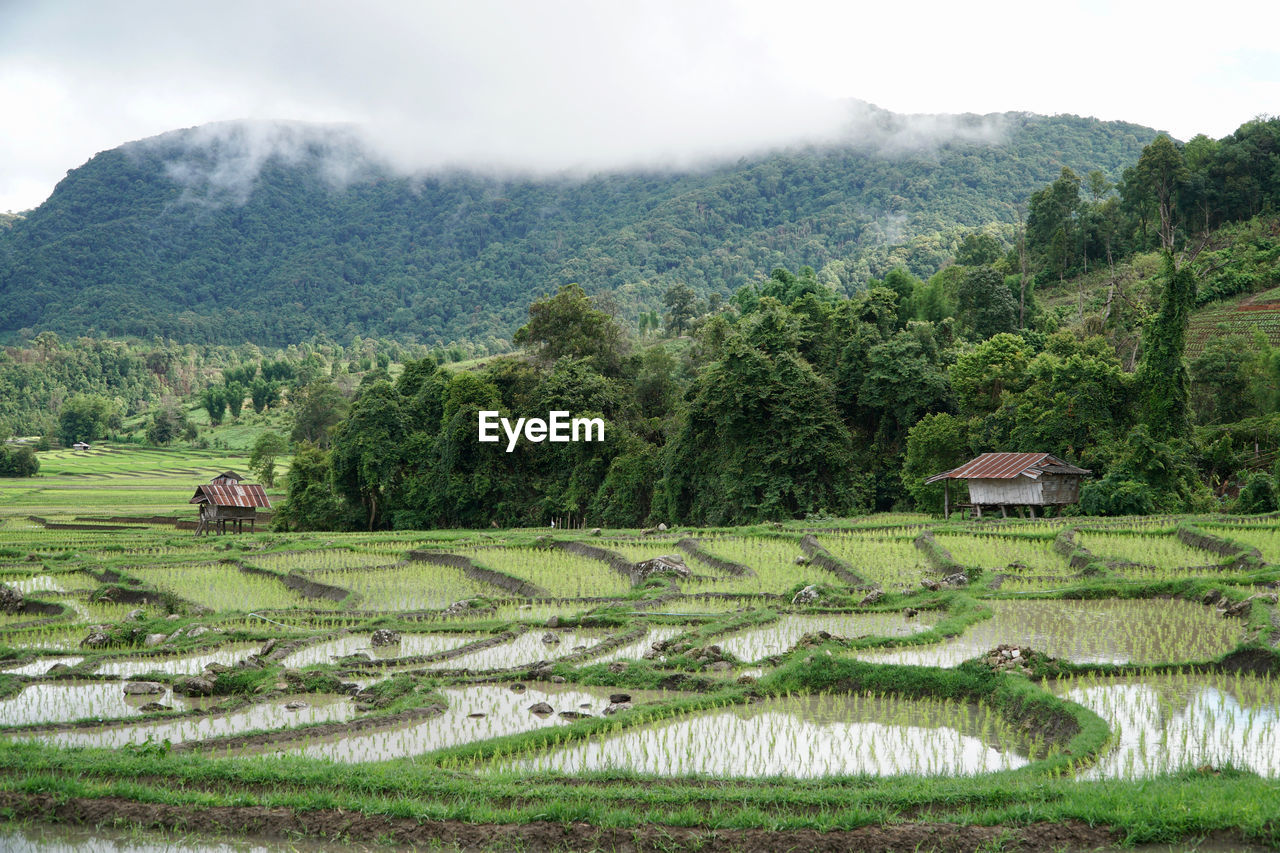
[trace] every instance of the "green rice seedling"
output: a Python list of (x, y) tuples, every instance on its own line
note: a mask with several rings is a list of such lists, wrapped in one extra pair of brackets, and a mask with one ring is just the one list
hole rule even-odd
[(16, 739), (29, 739), (69, 747), (80, 746), (117, 749), (130, 744), (156, 743), (166, 741), (176, 744), (237, 735), (247, 731), (266, 730), (280, 730), (319, 723), (346, 722), (357, 714), (357, 707), (344, 696), (317, 694), (283, 696), (229, 713), (84, 729), (14, 735)]
[(807, 778), (857, 775), (965, 775), (1024, 766), (1035, 746), (1020, 737), (1015, 728), (984, 709), (951, 700), (908, 700), (869, 694), (813, 694), (769, 699), (762, 702), (680, 717), (662, 723), (608, 734), (531, 756), (496, 762), (497, 768), (527, 771), (553, 770), (567, 774), (619, 770), (662, 776), (765, 777)]
[(1107, 720), (1113, 732), (1113, 746), (1109, 752), (1079, 775), (1084, 779), (1141, 778), (1206, 767), (1247, 769), (1269, 778), (1280, 778), (1280, 684), (1270, 675), (1185, 671), (1169, 674), (1111, 677), (1092, 674), (1070, 677), (1050, 686), (1057, 694), (1086, 706)]
[(201, 566), (164, 566), (133, 568), (128, 572), (145, 583), (216, 611), (272, 609), (305, 606), (313, 608), (336, 608), (338, 603), (323, 599), (306, 599), (283, 585), (278, 579), (244, 572), (232, 565), (216, 564)]
[[(444, 713), (426, 720), (299, 744), (290, 744), (281, 749), (268, 750), (277, 754), (297, 754), (343, 762), (381, 761), (422, 755), (439, 750), (540, 728), (564, 725), (572, 719), (560, 716), (560, 712), (600, 716), (608, 705), (611, 688), (541, 685), (516, 693), (504, 685), (472, 685), (440, 690), (448, 702)], [(636, 702), (660, 700), (666, 696), (655, 691), (631, 691)], [(553, 710), (548, 714), (535, 714), (528, 709), (538, 703), (547, 703)]]
[(848, 614), (804, 615), (784, 615), (776, 622), (718, 639), (716, 643), (742, 661), (755, 661), (790, 651), (804, 635), (824, 631), (832, 635), (849, 639), (869, 636), (886, 637), (903, 636), (927, 630), (939, 616), (935, 611), (924, 611), (910, 621), (897, 612)]
[(442, 608), (460, 600), (485, 596), (508, 595), (505, 591), (491, 585), (470, 579), (457, 568), (424, 562), (412, 562), (404, 565), (358, 570), (313, 571), (309, 576), (318, 582), (335, 585), (354, 592), (360, 597), (358, 606), (362, 609), (386, 611), (405, 611)]
[(823, 534), (820, 538), (821, 543), (831, 554), (847, 563), (858, 575), (887, 589), (907, 589), (916, 587), (922, 575), (929, 573), (931, 569), (923, 554), (913, 544), (913, 537), (885, 536), (876, 533), (853, 533), (849, 534)]
[(632, 589), (630, 580), (604, 562), (557, 549), (539, 548), (473, 548), (461, 552), (476, 564), (531, 583), (557, 597), (605, 597), (626, 595)]
[(1130, 562), (1162, 570), (1162, 576), (1175, 576), (1185, 573), (1185, 569), (1216, 564), (1220, 560), (1216, 556), (1202, 550), (1185, 545), (1171, 533), (1159, 535), (1151, 534), (1138, 535), (1118, 532), (1099, 532), (1090, 530), (1077, 532), (1076, 541), (1099, 558), (1108, 561)]
[(1077, 663), (1153, 663), (1213, 660), (1236, 646), (1244, 635), (1241, 621), (1224, 619), (1211, 608), (1183, 600), (1108, 599), (1098, 600), (995, 600), (983, 602), (994, 611), (992, 618), (973, 624), (959, 637), (930, 646), (883, 650), (869, 649), (850, 653), (870, 662), (949, 667), (983, 654), (1001, 644), (1011, 644)]
[(937, 542), (948, 550), (956, 561), (962, 565), (1000, 572), (1023, 572), (1043, 575), (1066, 574), (1072, 571), (1066, 559), (1053, 550), (1053, 540), (979, 534), (970, 535), (947, 533), (939, 533), (936, 537)]

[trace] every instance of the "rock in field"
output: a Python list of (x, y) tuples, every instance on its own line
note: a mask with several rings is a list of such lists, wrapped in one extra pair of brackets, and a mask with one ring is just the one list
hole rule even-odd
[(692, 574), (680, 555), (671, 554), (657, 557), (636, 564), (632, 571), (633, 583), (638, 584), (656, 575), (670, 575), (680, 578), (687, 578)]
[(99, 648), (106, 647), (110, 642), (110, 635), (100, 626), (91, 630), (87, 637), (81, 641), (80, 646), (87, 648)]
[(548, 704), (544, 702), (539, 702), (529, 707), (529, 711), (534, 714), (542, 716), (548, 715), (554, 712), (554, 709)]
[(0, 611), (8, 613), (14, 613), (20, 611), (23, 607), (25, 602), (23, 594), (19, 591), (4, 584), (0, 584)]
[(558, 644), (562, 641), (555, 633), (547, 632), (541, 639), (542, 644), (551, 645)]
[(808, 585), (795, 594), (791, 603), (794, 605), (805, 605), (817, 602), (821, 598), (821, 593), (816, 585)]
[(886, 596), (882, 588), (877, 588), (872, 590), (859, 602), (859, 606), (868, 606), (876, 604)]
[(371, 636), (371, 642), (373, 647), (381, 647), (401, 644), (401, 636), (400, 632), (388, 629), (378, 629), (373, 632)]
[(168, 635), (161, 633), (155, 633), (146, 635), (144, 642), (145, 647), (153, 647), (161, 645), (168, 639)]
[(126, 682), (123, 687), (125, 695), (145, 695), (162, 693), (164, 690), (164, 686), (158, 682), (144, 681), (137, 681), (133, 682)]

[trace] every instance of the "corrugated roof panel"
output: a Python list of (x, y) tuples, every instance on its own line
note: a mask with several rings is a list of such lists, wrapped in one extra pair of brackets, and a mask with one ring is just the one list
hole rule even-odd
[(924, 482), (931, 483), (946, 479), (1010, 479), (1023, 475), (1037, 480), (1042, 473), (1086, 475), (1091, 471), (1070, 465), (1046, 453), (985, 453), (954, 469), (930, 477)]
[(205, 499), (218, 506), (254, 507), (269, 508), (271, 505), (261, 485), (241, 484), (209, 484), (198, 487), (190, 503), (198, 503)]

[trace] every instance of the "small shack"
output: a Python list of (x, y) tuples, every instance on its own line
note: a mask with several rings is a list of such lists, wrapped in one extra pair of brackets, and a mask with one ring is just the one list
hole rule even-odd
[(1017, 507), (1020, 515), (1024, 506), (1029, 511), (1032, 518), (1036, 518), (1036, 509), (1078, 503), (1080, 483), (1091, 471), (1074, 466), (1047, 453), (985, 453), (956, 468), (934, 475), (924, 481), (929, 484), (941, 481), (944, 485), (944, 516), (948, 518), (951, 510), (949, 484), (951, 480), (963, 480), (968, 483), (969, 503), (956, 505), (962, 507), (972, 506), (976, 517), (981, 518), (983, 508), (999, 508), (1003, 517), (1007, 515), (1009, 506)]
[(234, 532), (243, 532), (243, 521), (249, 520), (252, 533), (256, 528), (256, 514), (258, 508), (270, 508), (270, 503), (261, 485), (240, 483), (238, 474), (228, 471), (214, 478), (209, 484), (198, 486), (189, 503), (199, 504), (199, 521), (196, 531), (197, 536), (211, 532), (226, 534), (228, 521), (232, 524)]
[(91, 445), (85, 442), (78, 442), (72, 445), (74, 450), (83, 452), (91, 449)]

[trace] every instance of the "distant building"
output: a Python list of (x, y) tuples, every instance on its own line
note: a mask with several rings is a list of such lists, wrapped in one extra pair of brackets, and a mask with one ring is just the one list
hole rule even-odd
[(954, 469), (934, 475), (925, 480), (926, 484), (944, 482), (944, 516), (948, 518), (952, 508), (949, 485), (951, 480), (965, 480), (968, 487), (969, 503), (956, 505), (962, 508), (972, 506), (976, 517), (980, 518), (984, 508), (999, 508), (1003, 517), (1007, 515), (1008, 507), (1027, 508), (1033, 518), (1037, 517), (1035, 507), (1045, 508), (1078, 503), (1080, 483), (1091, 471), (1073, 466), (1047, 453), (985, 453)]
[(73, 443), (72, 448), (77, 451), (87, 451), (91, 449), (91, 445), (85, 442), (78, 442), (74, 444)]
[(257, 509), (271, 506), (262, 486), (254, 484), (241, 484), (239, 476), (233, 472), (224, 472), (206, 485), (198, 486), (189, 503), (199, 504), (199, 522), (196, 532), (197, 536), (212, 532), (226, 534), (228, 521), (232, 524), (234, 532), (243, 532), (243, 521), (249, 520), (252, 533), (256, 528)]

